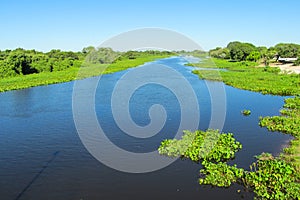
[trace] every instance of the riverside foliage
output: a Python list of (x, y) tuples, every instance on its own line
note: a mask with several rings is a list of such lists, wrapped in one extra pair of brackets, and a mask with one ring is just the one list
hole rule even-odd
[(87, 47), (89, 48), (84, 48), (82, 52), (65, 52), (58, 50), (53, 50), (47, 53), (40, 52), (33, 50), (27, 50), (21, 49), (0, 51), (0, 92), (11, 90), (21, 89), (35, 86), (52, 84), (70, 81), (114, 72), (124, 70), (128, 68), (133, 67), (155, 60), (155, 59), (167, 57), (174, 54), (169, 52), (151, 51), (140, 52), (136, 51), (131, 51), (123, 53), (113, 51), (109, 48), (103, 48), (97, 49), (93, 47)]
[(225, 59), (230, 59), (234, 61), (262, 61), (266, 66), (271, 61), (280, 57), (287, 58), (300, 58), (300, 45), (296, 44), (288, 43), (280, 43), (274, 46), (269, 48), (263, 47), (257, 47), (250, 43), (245, 43), (237, 41), (229, 43), (226, 48), (218, 47), (209, 51), (209, 54), (211, 57)]

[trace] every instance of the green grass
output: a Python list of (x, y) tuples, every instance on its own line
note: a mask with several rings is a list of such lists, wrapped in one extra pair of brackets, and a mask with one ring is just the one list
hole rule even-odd
[(4, 92), (5, 91), (22, 89), (36, 86), (53, 84), (57, 83), (66, 82), (70, 81), (75, 80), (78, 70), (78, 68), (70, 68), (64, 71), (54, 72), (50, 73), (50, 72), (35, 74), (28, 75), (24, 76), (20, 76), (0, 79), (0, 92)]
[(111, 64), (88, 64), (84, 63), (82, 68), (69, 68), (65, 70), (61, 71), (51, 72), (45, 72), (37, 74), (23, 75), (18, 76), (14, 77), (4, 78), (0, 79), (0, 92), (5, 92), (5, 91), (22, 89), (37, 86), (53, 84), (71, 81), (99, 75), (112, 73), (141, 65), (147, 62), (153, 61), (156, 59), (168, 57), (170, 55), (148, 55), (144, 57), (139, 57), (135, 59), (124, 59)]
[(232, 62), (227, 60), (214, 58), (202, 58), (200, 63), (189, 63), (185, 65), (190, 66), (204, 68), (213, 68), (226, 69), (234, 71), (238, 71), (248, 69), (249, 66), (255, 66), (258, 64), (255, 62), (246, 61), (238, 62)]
[(227, 71), (200, 70), (195, 70), (192, 72), (196, 74), (202, 79), (217, 81), (222, 81), (226, 84), (238, 88), (258, 92), (265, 94), (269, 94), (287, 96), (295, 95), (300, 94), (300, 75), (294, 74), (282, 74), (278, 68), (262, 67), (257, 67), (257, 64), (253, 62), (230, 62), (226, 60), (216, 59), (206, 60), (199, 64), (193, 64), (193, 66), (200, 66), (204, 68), (216, 68), (227, 69)]

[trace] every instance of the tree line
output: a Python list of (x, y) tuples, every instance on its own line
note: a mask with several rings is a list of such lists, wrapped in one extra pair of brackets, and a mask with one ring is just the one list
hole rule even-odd
[(0, 77), (4, 78), (5, 77), (9, 77), (21, 75), (25, 75), (35, 73), (47, 72), (60, 71), (72, 67), (79, 67), (83, 58), (83, 53), (79, 52), (64, 51), (58, 50), (52, 50), (49, 52), (45, 53), (34, 50), (27, 50), (20, 48), (14, 50), (10, 50), (0, 51)]
[(233, 61), (256, 61), (254, 62), (263, 61), (267, 66), (270, 61), (274, 58), (278, 59), (279, 57), (286, 58), (298, 58), (295, 64), (300, 64), (300, 59), (299, 61), (300, 53), (300, 45), (291, 43), (280, 43), (274, 46), (269, 48), (265, 47), (257, 47), (250, 43), (246, 43), (235, 41), (230, 43), (224, 48), (218, 47), (209, 51), (209, 55), (212, 57), (224, 59), (229, 59)]
[(55, 50), (52, 50), (46, 53), (34, 50), (27, 50), (20, 48), (13, 50), (8, 50), (0, 51), (0, 78), (12, 77), (16, 76), (25, 75), (36, 73), (49, 72), (61, 71), (65, 70), (69, 68), (78, 68), (82, 66), (87, 66), (91, 64), (95, 65), (100, 64), (107, 64), (115, 62), (119, 60), (126, 59), (135, 59), (142, 56), (153, 55), (160, 55), (171, 54), (170, 52), (166, 52), (154, 51), (151, 50), (142, 52), (137, 51), (119, 52), (114, 51), (110, 48), (97, 48), (90, 46), (88, 47), (84, 47), (82, 51), (78, 52)]
[[(83, 48), (81, 52), (63, 51), (54, 49), (46, 53), (34, 50), (27, 50), (20, 48), (13, 50), (8, 50), (0, 51), (0, 78), (11, 77), (36, 73), (61, 71), (70, 68), (78, 68), (85, 65), (94, 64), (109, 64), (124, 59), (135, 59), (139, 57), (150, 55), (171, 55), (175, 53), (165, 51), (164, 52), (151, 50), (140, 52), (142, 51), (115, 52), (110, 48), (96, 48), (92, 46)], [(274, 57), (279, 57), (298, 58), (295, 64), (300, 64), (300, 45), (296, 44), (289, 44), (281, 43), (269, 48), (265, 47), (257, 47), (250, 43), (244, 43), (236, 41), (235, 42), (231, 42), (224, 48), (218, 47), (209, 51), (209, 55), (216, 58), (229, 59), (233, 61), (256, 61), (254, 62), (263, 61), (267, 66)], [(194, 51), (195, 55), (206, 53), (201, 51)], [(176, 52), (176, 53), (183, 54), (183, 52)]]

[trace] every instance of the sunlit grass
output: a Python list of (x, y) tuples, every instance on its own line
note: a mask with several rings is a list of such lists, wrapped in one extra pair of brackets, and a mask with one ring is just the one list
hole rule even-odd
[(265, 94), (269, 94), (287, 96), (300, 94), (300, 74), (281, 74), (279, 69), (275, 68), (265, 67), (257, 67), (257, 64), (253, 62), (228, 62), (227, 60), (213, 59), (210, 61), (205, 61), (199, 64), (193, 64), (196, 66), (200, 66), (204, 68), (224, 68), (228, 70), (226, 71), (198, 70), (196, 69), (192, 72), (198, 75), (202, 79), (212, 80), (217, 81), (222, 81), (226, 84), (238, 88), (253, 91), (259, 92)]

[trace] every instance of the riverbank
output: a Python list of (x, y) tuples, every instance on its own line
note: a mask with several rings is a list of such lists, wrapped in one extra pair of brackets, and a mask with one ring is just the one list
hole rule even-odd
[(266, 67), (258, 67), (257, 68), (258, 64), (254, 62), (230, 62), (226, 60), (212, 58), (204, 60), (200, 63), (192, 64), (188, 64), (191, 66), (205, 68), (213, 68), (226, 69), (225, 71), (211, 70), (197, 70), (197, 68), (192, 72), (196, 74), (201, 78), (209, 80), (222, 81), (226, 84), (237, 88), (242, 89), (268, 94), (284, 96), (292, 96), (300, 94), (299, 80), (300, 76), (299, 74), (288, 74), (280, 73), (280, 68)]
[(23, 89), (38, 86), (54, 84), (66, 82), (96, 76), (103, 74), (107, 74), (112, 73), (141, 65), (147, 62), (153, 61), (157, 59), (169, 57), (171, 55), (148, 55), (144, 57), (138, 57), (134, 59), (123, 59), (111, 64), (89, 64), (83, 63), (82, 67), (78, 68), (74, 67), (69, 68), (62, 71), (48, 72), (44, 72), (35, 74), (23, 75), (12, 77), (4, 78), (0, 79), (0, 92), (3, 92), (13, 90)]

